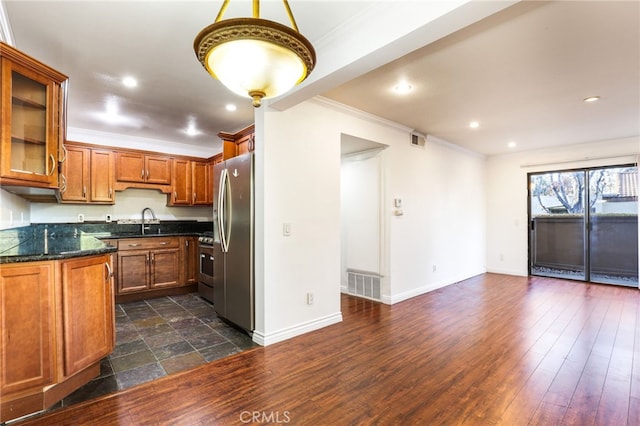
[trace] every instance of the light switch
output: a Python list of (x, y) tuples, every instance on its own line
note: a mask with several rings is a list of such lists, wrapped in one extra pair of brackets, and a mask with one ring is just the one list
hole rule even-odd
[(291, 224), (289, 223), (283, 223), (283, 235), (286, 236), (290, 236), (291, 234)]

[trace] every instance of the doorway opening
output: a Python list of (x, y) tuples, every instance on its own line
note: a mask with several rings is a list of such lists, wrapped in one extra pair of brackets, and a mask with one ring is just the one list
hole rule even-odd
[(384, 293), (383, 284), (383, 255), (384, 217), (382, 213), (383, 193), (383, 163), (382, 152), (387, 146), (379, 143), (343, 134), (341, 141), (341, 292), (373, 300), (381, 301)]
[(529, 208), (529, 274), (572, 279), (598, 283), (638, 287), (638, 167), (633, 164), (615, 166), (564, 170), (528, 174)]

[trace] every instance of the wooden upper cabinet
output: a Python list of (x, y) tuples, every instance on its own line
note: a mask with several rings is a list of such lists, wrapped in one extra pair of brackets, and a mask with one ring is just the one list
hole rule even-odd
[(90, 158), (91, 150), (87, 148), (65, 145), (64, 150), (66, 154), (62, 165), (62, 169), (60, 191), (60, 197), (62, 202), (85, 202), (89, 201), (90, 170)]
[(218, 137), (222, 140), (223, 145), (222, 156), (222, 160), (226, 160), (233, 157), (249, 152), (253, 152), (255, 147), (255, 129), (253, 124), (234, 134), (225, 132), (218, 133)]
[(64, 106), (63, 102), (67, 77), (36, 60), (5, 44), (0, 42), (0, 121), (2, 125), (0, 129), (0, 184), (9, 185), (54, 188), (58, 188), (58, 155), (64, 132)]
[(114, 152), (106, 150), (91, 150), (91, 183), (90, 202), (115, 203), (114, 182)]
[(192, 205), (204, 205), (211, 204), (212, 196), (207, 195), (210, 192), (214, 192), (212, 186), (209, 186), (207, 162), (191, 161), (191, 172), (192, 180), (191, 178), (192, 192)]
[(214, 171), (214, 165), (217, 164), (214, 159), (214, 161), (208, 163), (207, 166), (207, 188), (208, 188), (206, 196), (207, 202), (207, 204), (213, 204), (213, 197), (214, 189), (213, 191)]
[(139, 182), (144, 182), (146, 173), (144, 160), (145, 156), (142, 154), (123, 152), (118, 152), (116, 156), (116, 181)]
[(146, 178), (146, 183), (159, 184), (165, 184), (167, 185), (171, 184), (171, 160), (169, 157), (159, 156), (145, 156)]
[(168, 205), (176, 206), (211, 205), (213, 189), (210, 177), (210, 163), (203, 161), (193, 161), (173, 158), (172, 183), (173, 192), (169, 196)]
[(153, 184), (166, 185), (171, 184), (171, 159), (168, 157), (147, 155), (140, 153), (119, 151), (116, 157), (116, 180), (120, 182), (133, 182)]
[(59, 198), (62, 203), (82, 203), (111, 204), (115, 203), (114, 182), (114, 152), (107, 150), (94, 149), (66, 144), (64, 160), (62, 164), (61, 184)]
[(172, 184), (173, 191), (170, 195), (168, 205), (190, 205), (191, 197), (191, 163), (189, 160), (177, 159), (173, 159)]

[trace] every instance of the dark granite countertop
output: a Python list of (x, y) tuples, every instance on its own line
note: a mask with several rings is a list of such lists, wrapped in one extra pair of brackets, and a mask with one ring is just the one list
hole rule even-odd
[(46, 235), (43, 234), (30, 237), (22, 237), (0, 236), (0, 264), (10, 263), (55, 260), (109, 253), (117, 251), (117, 247), (113, 247), (94, 237), (88, 235), (80, 234), (76, 236), (70, 235)]
[(150, 225), (151, 229), (142, 235), (140, 225), (104, 224), (35, 224), (25, 227), (0, 231), (0, 264), (9, 263), (54, 260), (116, 252), (117, 248), (109, 245), (102, 239), (119, 238), (132, 238), (178, 236), (196, 236), (212, 227), (211, 222), (169, 222)]

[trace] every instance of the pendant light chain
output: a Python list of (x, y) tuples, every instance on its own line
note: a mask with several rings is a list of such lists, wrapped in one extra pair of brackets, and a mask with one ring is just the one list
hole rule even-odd
[(222, 19), (227, 8), (230, 0), (224, 0), (223, 5), (222, 5), (218, 14), (214, 22), (218, 22)]

